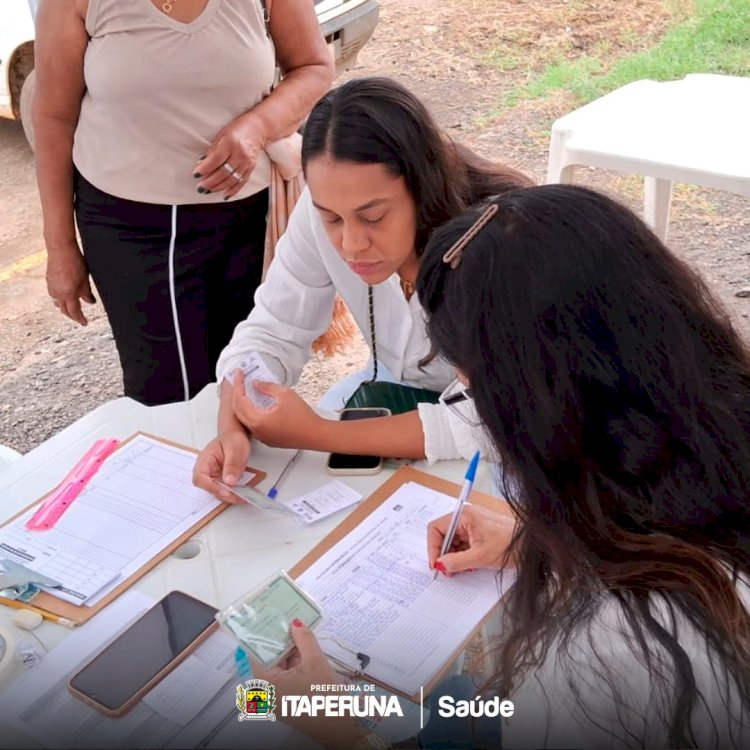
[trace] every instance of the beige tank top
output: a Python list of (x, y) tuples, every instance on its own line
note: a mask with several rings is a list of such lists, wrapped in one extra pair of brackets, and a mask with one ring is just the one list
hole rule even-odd
[[(223, 200), (223, 193), (201, 195), (196, 192), (197, 180), (191, 176), (195, 166), (221, 129), (232, 120), (253, 107), (270, 92), (274, 80), (275, 54), (263, 21), (260, 0), (208, 0), (204, 12), (189, 25), (174, 20), (155, 7), (150, 0), (90, 0), (85, 23), (90, 39), (84, 58), (85, 92), (74, 140), (73, 162), (84, 177), (101, 190), (121, 198), (151, 203), (166, 204), (210, 203)], [(268, 186), (270, 179), (270, 161), (264, 152), (245, 186), (233, 199), (244, 198)]]

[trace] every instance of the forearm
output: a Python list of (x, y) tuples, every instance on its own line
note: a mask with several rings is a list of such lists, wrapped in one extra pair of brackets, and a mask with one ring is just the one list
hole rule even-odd
[(74, 171), (72, 157), (73, 136), (75, 129), (75, 124), (47, 115), (34, 113), (36, 173), (42, 209), (44, 238), (49, 253), (53, 255), (76, 247), (76, 240), (73, 205), (74, 188), (73, 179)]
[(424, 434), (417, 410), (394, 416), (347, 421), (321, 420), (320, 429), (308, 437), (311, 444), (303, 447), (319, 451), (401, 458), (420, 459), (425, 458)]
[(249, 434), (245, 427), (237, 418), (234, 412), (233, 405), (233, 385), (223, 378), (219, 387), (220, 395), (220, 400), (217, 421), (217, 434), (220, 435), (235, 431), (240, 431)]
[(250, 118), (260, 123), (264, 147), (272, 142), (289, 135), (298, 129), (316, 102), (330, 88), (331, 78), (331, 69), (329, 64), (311, 64), (293, 70), (287, 73), (277, 88), (251, 110), (240, 118)]

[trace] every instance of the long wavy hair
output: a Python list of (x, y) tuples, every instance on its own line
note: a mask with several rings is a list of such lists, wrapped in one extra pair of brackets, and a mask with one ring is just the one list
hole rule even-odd
[(422, 252), (432, 229), (459, 214), (467, 207), (490, 196), (533, 183), (528, 177), (511, 168), (485, 160), (463, 146), (454, 143), (441, 131), (424, 105), (410, 92), (394, 80), (381, 77), (367, 77), (352, 80), (330, 91), (316, 104), (307, 121), (303, 133), (302, 156), (303, 169), (314, 158), (325, 154), (339, 161), (382, 164), (392, 176), (404, 178), (417, 210), (417, 233), (415, 245), (418, 255)]
[(478, 413), (502, 459), (504, 493), (520, 521), (508, 552), (518, 563), (518, 579), (509, 597), (507, 626), (492, 687), (506, 693), (525, 671), (541, 663), (552, 646), (563, 653), (571, 635), (583, 631), (607, 593), (617, 598), (627, 625), (625, 634), (634, 655), (668, 696), (664, 717), (670, 747), (697, 745), (691, 714), (701, 699), (688, 654), (659, 617), (685, 617), (715, 656), (715, 674), (723, 678), (725, 705), (732, 690), (738, 690), (745, 722), (750, 701), (750, 615), (737, 592), (737, 577), (750, 575), (750, 361), (747, 350), (702, 281), (629, 210), (603, 195), (577, 186), (549, 185), (518, 190), (494, 199), (500, 210), (469, 244), (455, 271), (442, 261), (443, 253), (474, 223), (480, 209), (470, 211), (434, 232), (423, 257), (416, 290), (428, 316), (428, 332), (436, 349), (468, 377)]

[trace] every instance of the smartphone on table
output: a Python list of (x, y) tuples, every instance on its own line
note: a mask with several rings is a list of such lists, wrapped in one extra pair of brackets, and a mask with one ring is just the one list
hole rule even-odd
[(201, 643), (218, 626), (215, 617), (217, 609), (180, 591), (173, 591), (168, 594), (127, 628), (69, 680), (68, 687), (72, 694), (110, 717), (123, 715)]
[[(327, 471), (332, 474), (351, 475), (366, 475), (378, 473), (382, 467), (383, 458), (378, 456), (354, 455), (339, 453), (330, 453), (327, 463)], [(345, 421), (358, 420), (379, 417), (391, 416), (391, 412), (388, 408), (375, 407), (348, 408), (341, 411), (340, 420)]]

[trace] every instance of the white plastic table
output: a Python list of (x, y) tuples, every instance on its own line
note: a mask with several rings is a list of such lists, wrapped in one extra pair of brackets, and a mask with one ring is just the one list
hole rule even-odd
[[(226, 606), (252, 587), (252, 583), (293, 565), (342, 520), (344, 512), (310, 526), (301, 527), (291, 518), (262, 513), (240, 505), (230, 507), (197, 533), (193, 538), (137, 582), (133, 587), (156, 600), (173, 589), (182, 590), (218, 607)], [(126, 438), (138, 430), (200, 449), (215, 435), (218, 402), (215, 384), (210, 384), (189, 402), (148, 408), (124, 396), (104, 404), (0, 471), (0, 524), (54, 487), (97, 438), (105, 437)], [(279, 498), (294, 497), (324, 484), (332, 478), (325, 470), (326, 454), (305, 451), (279, 489)], [(260, 488), (266, 490), (293, 452), (288, 450), (272, 449), (254, 441), (250, 464), (269, 473)], [(46, 620), (35, 632), (48, 650), (61, 643), (71, 630)], [(366, 497), (390, 475), (392, 470), (385, 469), (377, 475), (341, 477)], [(445, 461), (430, 467), (429, 472), (461, 483), (467, 464), (459, 461)], [(36, 747), (36, 743), (0, 728), (0, 747)], [(0, 625), (15, 632), (16, 640), (32, 640), (9, 622), (14, 611), (0, 604)], [(476, 488), (486, 490), (490, 484), (487, 468), (482, 466), (477, 478)], [(19, 663), (14, 678), (24, 669)]]
[(750, 197), (750, 78), (707, 74), (691, 74), (681, 80), (665, 82), (641, 80), (626, 85), (560, 118), (553, 124), (549, 152), (547, 183), (572, 182), (576, 166), (585, 165), (644, 175), (644, 218), (659, 237), (666, 241), (673, 181), (678, 181), (719, 189)]

